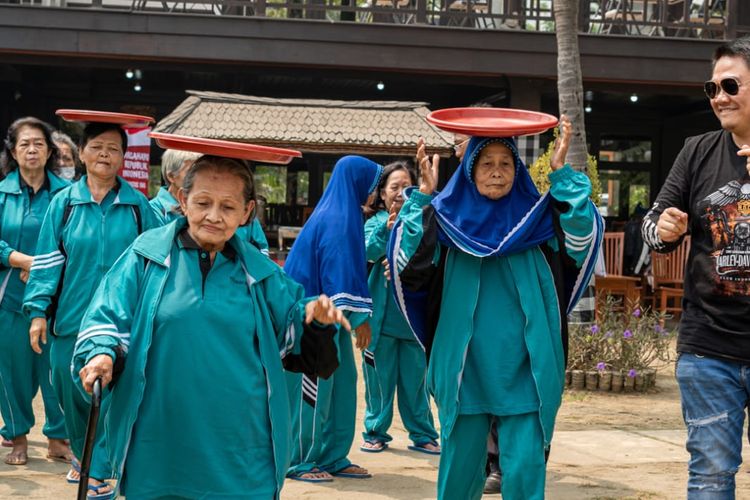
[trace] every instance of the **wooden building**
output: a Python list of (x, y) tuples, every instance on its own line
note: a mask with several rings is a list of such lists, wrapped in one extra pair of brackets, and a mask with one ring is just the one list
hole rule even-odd
[[(0, 0), (0, 128), (5, 128), (13, 118), (30, 114), (54, 122), (54, 108), (71, 107), (149, 112), (161, 120), (183, 101), (186, 88), (274, 98), (425, 102), (432, 109), (480, 102), (557, 113), (556, 82), (556, 45), (551, 0), (196, 0)], [(638, 202), (652, 199), (686, 137), (719, 127), (700, 88), (710, 74), (711, 53), (723, 41), (750, 32), (750, 1), (734, 0), (580, 0), (580, 47), (590, 151), (598, 157), (608, 194), (607, 209), (611, 218), (627, 218)]]

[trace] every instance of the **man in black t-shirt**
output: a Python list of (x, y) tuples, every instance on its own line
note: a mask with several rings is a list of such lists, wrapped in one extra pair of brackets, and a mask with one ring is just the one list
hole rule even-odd
[(734, 498), (735, 475), (741, 463), (744, 418), (750, 399), (750, 176), (748, 168), (750, 146), (750, 38), (745, 37), (721, 46), (714, 53), (712, 78), (704, 86), (712, 108), (723, 129), (687, 139), (642, 226), (643, 239), (653, 250), (666, 253), (678, 248), (689, 229), (691, 242), (684, 282), (683, 315), (680, 323), (677, 349), (679, 354), (676, 373), (680, 389), (683, 414), (688, 431), (687, 448), (690, 454), (687, 496), (689, 500)]

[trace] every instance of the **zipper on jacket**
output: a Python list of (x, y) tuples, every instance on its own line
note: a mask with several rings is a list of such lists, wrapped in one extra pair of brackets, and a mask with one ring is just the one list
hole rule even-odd
[[(461, 368), (458, 375), (458, 385), (456, 395), (456, 402), (460, 409), (459, 395), (465, 369), (466, 361), (471, 340), (474, 334), (474, 325), (472, 320), (471, 330), (471, 334), (467, 340), (466, 344), (464, 347)], [(472, 318), (475, 316), (481, 288), (481, 278), (480, 280), (480, 284), (476, 287), (474, 295), (474, 309), (472, 313)], [(481, 275), (482, 259), (478, 257), (479, 261), (479, 275)]]
[[(145, 372), (148, 358), (146, 355), (144, 358), (142, 369), (139, 374), (141, 379), (139, 384), (140, 388), (138, 397), (132, 415), (127, 424), (127, 433), (124, 452), (118, 465), (119, 471), (115, 492), (119, 491), (124, 471), (124, 467), (131, 442), (134, 425), (137, 418), (139, 408), (142, 403), (146, 382)], [(161, 300), (165, 286), (171, 270), (171, 266), (166, 266), (165, 275), (161, 281), (158, 294), (148, 311), (149, 317), (147, 328), (143, 331), (151, 331), (151, 336), (148, 343), (144, 348), (147, 353), (153, 340), (154, 320), (156, 309)], [(144, 259), (144, 275), (142, 283), (147, 283), (148, 259), (139, 255), (139, 257)], [(109, 418), (105, 419), (108, 423)]]
[[(529, 322), (528, 317), (522, 308), (524, 315), (524, 342), (529, 358), (529, 364), (532, 377), (539, 402), (538, 418), (542, 433), (545, 446), (549, 446), (551, 441), (548, 441), (545, 428), (542, 419), (542, 415), (543, 401), (540, 393), (539, 392), (539, 383), (534, 371), (533, 361), (531, 353), (528, 343), (527, 334)], [(521, 299), (521, 293), (516, 283), (515, 287), (520, 301)], [(550, 275), (553, 279), (554, 283), (554, 277), (550, 269)], [(546, 259), (542, 253), (542, 257), (546, 264)], [(541, 252), (537, 246), (536, 251)], [(545, 306), (545, 316), (546, 314), (546, 304)], [(559, 315), (559, 307), (557, 312)]]

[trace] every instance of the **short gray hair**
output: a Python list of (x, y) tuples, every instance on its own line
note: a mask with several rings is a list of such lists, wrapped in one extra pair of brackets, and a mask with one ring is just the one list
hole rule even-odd
[(161, 164), (162, 177), (166, 185), (170, 185), (169, 175), (177, 174), (186, 161), (195, 161), (202, 155), (194, 152), (169, 149), (164, 152), (162, 157)]
[(61, 143), (67, 145), (70, 149), (76, 163), (78, 162), (78, 148), (74, 141), (71, 138), (71, 137), (64, 133), (59, 131), (53, 131), (52, 138), (53, 142), (57, 143)]

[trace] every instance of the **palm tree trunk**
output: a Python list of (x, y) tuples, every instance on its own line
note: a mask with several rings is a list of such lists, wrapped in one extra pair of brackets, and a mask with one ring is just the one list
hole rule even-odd
[(567, 115), (573, 125), (573, 134), (569, 151), (567, 157), (569, 163), (577, 170), (586, 171), (587, 149), (584, 115), (583, 91), (578, 38), (578, 22), (579, 0), (554, 0), (554, 11), (558, 56), (557, 61), (559, 110), (561, 114)]

